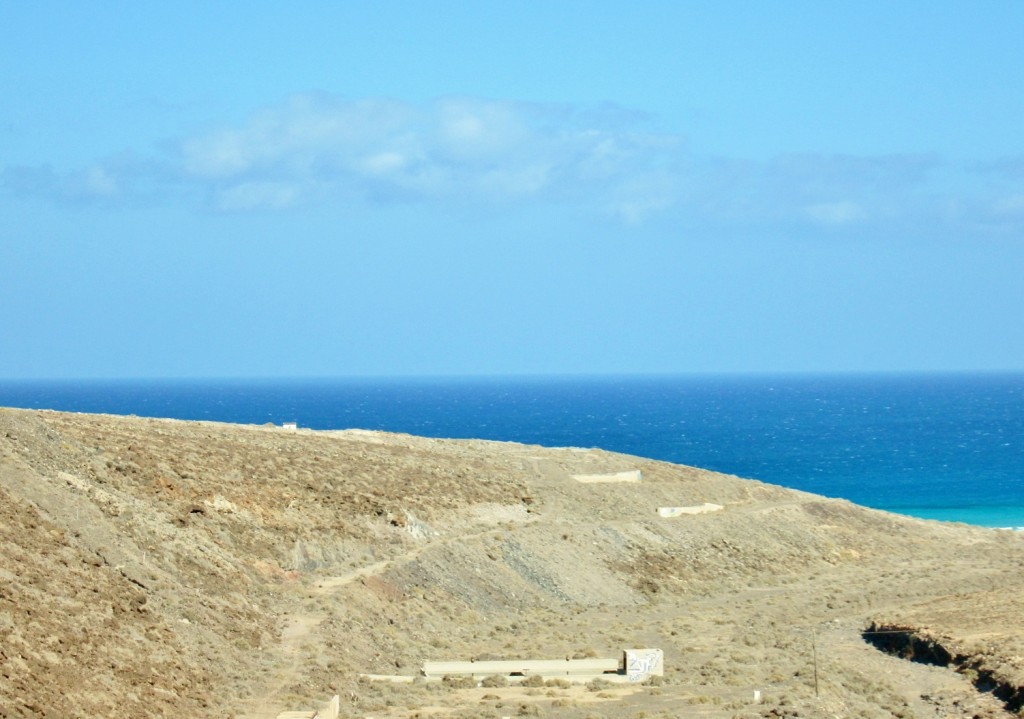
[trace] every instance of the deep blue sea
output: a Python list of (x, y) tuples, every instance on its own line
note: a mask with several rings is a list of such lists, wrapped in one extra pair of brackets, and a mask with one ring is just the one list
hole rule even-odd
[(555, 446), (595, 447), (708, 468), (921, 517), (1003, 527), (1024, 527), (1024, 373), (971, 375), (727, 376), (448, 379), (271, 380), (0, 382), (0, 406), (8, 406), (259, 424), (297, 421), (301, 427), (320, 429), (366, 428), (437, 437), (498, 439)]

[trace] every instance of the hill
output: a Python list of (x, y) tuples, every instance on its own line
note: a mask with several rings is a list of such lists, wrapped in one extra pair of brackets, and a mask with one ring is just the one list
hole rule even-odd
[[(1020, 533), (917, 520), (740, 478), (598, 450), (432, 439), (357, 430), (326, 432), (0, 408), (0, 717), (104, 717), (108, 716), (275, 717), (280, 710), (314, 708), (336, 693), (344, 715), (383, 718), (542, 716), (548, 717), (1015, 716), (1024, 699), (1024, 536)], [(395, 683), (366, 680), (361, 674), (414, 676), (427, 660), (612, 656), (630, 647), (660, 647), (665, 653), (665, 677), (640, 685), (532, 685), (475, 687), (464, 681)], [(719, 511), (662, 518), (658, 508), (719, 504)], [(582, 482), (578, 478), (638, 472), (640, 482)]]

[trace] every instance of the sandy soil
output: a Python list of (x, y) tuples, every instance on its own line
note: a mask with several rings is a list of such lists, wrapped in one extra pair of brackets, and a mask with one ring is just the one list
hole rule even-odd
[[(0, 717), (211, 716), (274, 717), (280, 710), (314, 708), (337, 692), (345, 715), (384, 718), (543, 716), (591, 719), (606, 717), (1013, 717), (1024, 699), (1024, 535), (910, 519), (739, 478), (595, 450), (546, 448), (494, 442), (437, 440), (363, 431), (320, 432), (120, 417), (0, 409)], [(415, 675), (424, 660), (617, 655), (623, 648), (649, 646), (665, 650), (666, 677), (644, 686), (461, 686), (461, 682), (391, 684), (360, 679), (360, 673)], [(641, 470), (640, 483), (579, 483), (572, 476), (605, 475)], [(722, 511), (663, 519), (657, 508), (721, 504)]]

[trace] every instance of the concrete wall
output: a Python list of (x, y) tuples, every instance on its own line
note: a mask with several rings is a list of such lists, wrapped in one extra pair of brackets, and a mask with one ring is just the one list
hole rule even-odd
[(339, 695), (334, 695), (330, 701), (316, 711), (303, 710), (297, 711), (287, 711), (281, 712), (277, 715), (277, 719), (337, 719), (340, 711), (340, 699)]
[(658, 509), (659, 516), (666, 518), (676, 517), (686, 515), (692, 515), (718, 511), (723, 509), (722, 505), (711, 503), (705, 503), (700, 505), (676, 507), (662, 507)]
[(459, 661), (425, 662), (422, 667), (423, 677), (437, 679), (447, 675), (470, 676), (479, 679), (494, 675), (514, 676), (571, 677), (581, 678), (586, 677), (615, 676), (624, 677), (633, 682), (643, 681), (651, 676), (662, 676), (664, 672), (664, 657), (661, 648), (626, 649), (620, 658), (599, 658), (555, 660), (535, 660), (525, 659), (469, 662)]
[(601, 483), (624, 482), (641, 482), (641, 470), (628, 471), (613, 473), (602, 474), (572, 475), (573, 479), (582, 483)]
[(422, 669), (424, 677), (433, 678), (442, 677), (446, 675), (469, 675), (479, 679), (494, 675), (519, 675), (524, 676), (537, 675), (548, 677), (583, 675), (596, 675), (619, 672), (620, 660), (613, 658), (599, 659), (547, 660), (513, 660), (462, 662), (425, 662)]

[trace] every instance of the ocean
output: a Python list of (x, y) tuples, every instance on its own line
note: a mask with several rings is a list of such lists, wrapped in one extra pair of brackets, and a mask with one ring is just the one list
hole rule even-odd
[(1024, 373), (891, 375), (604, 377), (425, 379), (22, 381), (0, 381), (0, 406), (259, 424), (295, 421), (302, 427), (318, 429), (365, 428), (449, 438), (479, 438), (558, 446), (595, 447), (697, 466), (852, 501), (859, 504), (920, 517), (998, 527), (1024, 527)]

